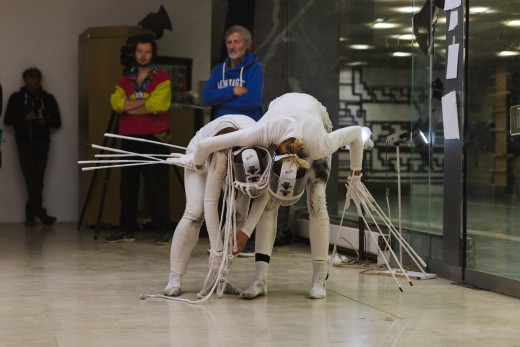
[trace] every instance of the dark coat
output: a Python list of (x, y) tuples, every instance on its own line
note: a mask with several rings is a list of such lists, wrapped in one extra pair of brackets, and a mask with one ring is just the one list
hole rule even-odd
[[(24, 86), (17, 92), (13, 93), (9, 99), (6, 110), (4, 119), (5, 125), (14, 125), (15, 129), (15, 137), (17, 142), (26, 142), (35, 141), (50, 142), (50, 127), (57, 128), (61, 127), (61, 121), (60, 112), (56, 101), (53, 95), (48, 93), (42, 89), (35, 93), (29, 93)], [(30, 110), (46, 118), (46, 123), (42, 125), (35, 122), (24, 122), (24, 118)]]

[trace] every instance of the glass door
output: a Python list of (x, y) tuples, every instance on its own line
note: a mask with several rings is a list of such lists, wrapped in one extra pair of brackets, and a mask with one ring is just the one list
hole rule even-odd
[[(518, 264), (520, 257), (520, 136), (510, 133), (518, 133), (516, 128), (520, 123), (519, 113), (514, 107), (520, 104), (520, 21), (518, 15), (520, 11), (520, 3), (515, 1), (472, 1), (469, 8), (468, 87), (468, 120), (466, 137), (467, 185), (466, 207), (467, 215), (467, 269), (508, 279), (520, 280), (520, 268)], [(516, 127), (511, 130), (511, 123)]]

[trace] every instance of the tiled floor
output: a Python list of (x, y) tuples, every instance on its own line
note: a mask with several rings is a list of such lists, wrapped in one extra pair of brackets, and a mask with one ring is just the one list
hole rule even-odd
[[(519, 346), (520, 300), (494, 293), (466, 287), (441, 278), (413, 282), (413, 288), (401, 280), (405, 292), (400, 293), (391, 277), (363, 273), (367, 268), (353, 267), (333, 267), (328, 282), (328, 297), (322, 300), (309, 300), (305, 296), (310, 286), (311, 266), (308, 245), (301, 243), (275, 248), (270, 272), (268, 296), (249, 301), (226, 295), (221, 299), (214, 297), (202, 304), (192, 304), (162, 299), (139, 300), (140, 293), (161, 293), (167, 281), (169, 269), (169, 247), (155, 245), (153, 241), (156, 235), (152, 232), (140, 233), (138, 241), (124, 244), (106, 244), (102, 242), (103, 230), (99, 241), (92, 240), (92, 230), (77, 231), (74, 224), (59, 224), (51, 228), (39, 226), (27, 227), (15, 224), (0, 224), (0, 346), (321, 346)], [(194, 299), (206, 274), (208, 240), (201, 239), (185, 276), (183, 297)], [(253, 279), (254, 259), (239, 257), (233, 266), (229, 280), (243, 288)]]

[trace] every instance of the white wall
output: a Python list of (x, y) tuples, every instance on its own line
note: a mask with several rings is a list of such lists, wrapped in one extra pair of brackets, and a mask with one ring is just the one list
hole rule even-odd
[(26, 193), (18, 162), (12, 127), (4, 127), (3, 120), (8, 97), (23, 85), (21, 74), (26, 67), (37, 66), (43, 73), (43, 87), (55, 96), (60, 107), (62, 118), (62, 128), (53, 133), (44, 189), (44, 203), (50, 214), (57, 216), (61, 222), (77, 221), (79, 217), (78, 196), (77, 136), (78, 132), (78, 35), (89, 27), (129, 25), (134, 26), (149, 13), (156, 12), (161, 4), (165, 7), (173, 26), (173, 32), (166, 31), (158, 43), (160, 55), (193, 58), (193, 86), (197, 89), (198, 81), (207, 79), (210, 72), (211, 2), (206, 0), (174, 0), (164, 1), (112, 0), (68, 0), (2, 0), (0, 9), (0, 82), (3, 88), (4, 103), (0, 123), (0, 127), (4, 129), (5, 141), (1, 146), (3, 157), (0, 172), (0, 223), (23, 222), (25, 217), (24, 207), (26, 199)]

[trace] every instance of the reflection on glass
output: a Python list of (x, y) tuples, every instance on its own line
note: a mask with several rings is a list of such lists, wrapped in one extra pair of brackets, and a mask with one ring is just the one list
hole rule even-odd
[(520, 181), (520, 138), (509, 134), (509, 111), (511, 106), (520, 104), (520, 65), (518, 45), (518, 20), (514, 14), (520, 9), (520, 4), (516, 2), (494, 2), (491, 8), (477, 7), (481, 1), (470, 8), (468, 62), (469, 60), (469, 103), (469, 120), (467, 138), (467, 192), (468, 268), (505, 277), (520, 279), (520, 269), (517, 264), (520, 257), (520, 218), (517, 218)]
[[(439, 115), (440, 109), (440, 97), (443, 93), (444, 53), (444, 25), (436, 26), (437, 21), (445, 14), (429, 0), (420, 2), (402, 1), (398, 4), (378, 1), (343, 2), (340, 12), (340, 53), (339, 126), (360, 125), (368, 126), (373, 132), (374, 149), (366, 152), (364, 162), (364, 182), (382, 207), (386, 207), (394, 225), (398, 225), (397, 151), (395, 145), (386, 141), (388, 136), (405, 131), (409, 140), (399, 143), (402, 199), (402, 227), (418, 254), (438, 258), (442, 256), (441, 245), (434, 246), (432, 239), (441, 240), (442, 232), (443, 166), (443, 144), (442, 119)], [(340, 151), (337, 184), (340, 198), (338, 216), (342, 211), (345, 193), (345, 183), (348, 172), (348, 151)], [(352, 208), (346, 217), (356, 226), (359, 219)], [(414, 15), (416, 27), (412, 27)]]

